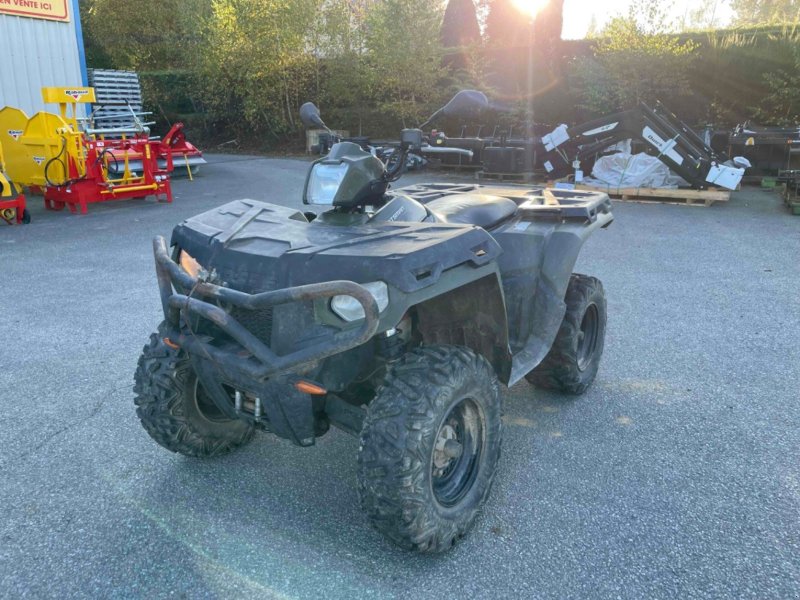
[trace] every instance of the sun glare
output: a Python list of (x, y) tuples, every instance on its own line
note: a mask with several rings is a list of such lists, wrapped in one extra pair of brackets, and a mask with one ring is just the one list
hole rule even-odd
[(513, 5), (520, 11), (530, 17), (535, 17), (549, 2), (549, 0), (512, 0)]

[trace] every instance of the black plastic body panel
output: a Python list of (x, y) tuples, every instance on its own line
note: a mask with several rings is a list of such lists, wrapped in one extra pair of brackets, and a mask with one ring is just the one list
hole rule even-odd
[[(293, 292), (315, 284), (348, 285), (384, 281), (389, 289), (389, 305), (377, 315), (376, 334), (394, 329), (408, 314), (417, 314), (420, 339), (429, 343), (464, 343), (486, 356), (504, 383), (512, 385), (540, 362), (548, 352), (565, 312), (564, 296), (572, 269), (583, 242), (593, 231), (612, 222), (609, 197), (602, 193), (551, 190), (530, 186), (489, 186), (469, 184), (424, 184), (402, 188), (392, 193), (424, 204), (460, 194), (480, 194), (511, 199), (518, 207), (516, 213), (489, 231), (473, 226), (425, 222), (367, 221), (365, 215), (328, 213), (310, 223), (300, 211), (252, 200), (234, 201), (184, 221), (174, 229), (171, 244), (191, 254), (203, 267), (199, 284), (194, 280), (205, 305), (180, 284), (186, 278), (166, 263), (166, 247), (156, 252), (161, 271), (171, 270), (174, 296), (162, 272), (159, 279), (167, 318), (175, 328), (176, 338), (190, 353), (202, 343), (195, 330), (185, 330), (185, 316), (190, 313), (211, 320), (205, 339), (213, 344), (215, 326), (240, 333), (239, 338), (249, 340), (243, 329), (268, 347), (272, 362), (318, 348), (359, 326), (358, 322), (348, 324), (329, 309), (330, 293), (292, 297)], [(307, 362), (295, 373), (313, 379), (318, 374), (331, 391), (341, 391), (375, 359), (376, 337)], [(254, 369), (236, 348), (236, 341), (224, 336), (214, 348), (216, 357), (226, 356), (216, 367), (219, 375), (204, 375), (265, 394), (271, 382), (288, 381), (292, 375), (286, 368), (270, 371)], [(261, 309), (251, 297), (274, 291), (293, 298), (272, 304), (268, 326), (256, 331), (241, 312), (233, 313), (223, 299), (236, 297), (241, 310)], [(310, 406), (305, 403), (300, 413), (275, 429), (304, 445), (308, 443)], [(265, 410), (274, 413), (279, 405), (266, 403)]]

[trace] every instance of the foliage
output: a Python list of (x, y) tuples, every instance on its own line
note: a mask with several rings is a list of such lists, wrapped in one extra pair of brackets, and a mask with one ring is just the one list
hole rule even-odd
[(684, 41), (665, 31), (669, 24), (664, 7), (652, 0), (637, 9), (632, 8), (627, 16), (615, 18), (605, 27), (597, 41), (593, 57), (578, 60), (574, 66), (573, 84), (579, 86), (582, 104), (592, 112), (605, 113), (620, 109), (632, 108), (642, 101), (651, 103), (660, 98), (688, 95), (690, 89), (687, 72), (697, 51), (697, 44), (689, 40)]
[(213, 117), (239, 117), (241, 126), (254, 133), (265, 131), (277, 137), (294, 127), (297, 106), (302, 102), (313, 73), (313, 62), (306, 48), (306, 32), (312, 27), (319, 5), (319, 0), (274, 0), (270, 2), (253, 2), (249, 0), (213, 0), (213, 14), (206, 20), (203, 35), (205, 42), (199, 65), (199, 75), (204, 82), (203, 97), (206, 108)]
[(489, 0), (486, 19), (485, 34), (489, 44), (496, 47), (515, 47), (526, 45), (529, 39), (530, 24), (514, 6), (512, 0)]
[(793, 48), (794, 65), (792, 70), (781, 69), (764, 74), (764, 81), (768, 91), (755, 111), (755, 117), (762, 123), (767, 125), (790, 126), (800, 124), (800, 88), (797, 84), (797, 74), (800, 69), (800, 49), (796, 44)]
[(731, 4), (735, 15), (735, 24), (741, 26), (750, 26), (768, 24), (774, 24), (797, 23), (800, 18), (800, 1), (796, 0), (732, 0)]
[(185, 66), (187, 57), (192, 57), (203, 43), (196, 33), (197, 23), (209, 13), (209, 4), (207, 0), (149, 0), (138, 2), (111, 0), (82, 0), (80, 6), (88, 48), (94, 51), (105, 64), (99, 65), (93, 63), (89, 66), (106, 66), (134, 70), (159, 69)]
[[(797, 120), (800, 110), (793, 77), (799, 69), (798, 34), (791, 25), (773, 25), (717, 31), (685, 31), (667, 20), (655, 0), (616, 20), (589, 40), (559, 41), (562, 1), (555, 0), (533, 20), (521, 16), (510, 0), (450, 0), (446, 13), (443, 2), (407, 0), (80, 0), (89, 67), (138, 70), (148, 108), (167, 121), (183, 120), (190, 124), (193, 138), (226, 142), (234, 138), (247, 147), (262, 149), (302, 138), (296, 110), (308, 99), (318, 103), (329, 126), (371, 136), (394, 136), (402, 125), (416, 125), (461, 88), (483, 89), (495, 102), (518, 111), (488, 118), (482, 125), (525, 126), (531, 115), (540, 122), (576, 122), (644, 101), (662, 100), (686, 122), (731, 124), (755, 118), (768, 125)], [(717, 0), (700, 0), (695, 21), (713, 25)], [(756, 2), (763, 15), (766, 6), (794, 6), (793, 2)], [(473, 40), (456, 48), (443, 48), (443, 40)], [(444, 123), (451, 133), (458, 134), (462, 123)]]
[(480, 42), (481, 36), (474, 0), (449, 0), (444, 15), (440, 34), (442, 45), (446, 48), (458, 48), (472, 45)]
[(368, 63), (375, 77), (378, 107), (393, 117), (398, 118), (406, 125), (416, 124), (432, 110), (431, 100), (438, 99), (437, 82), (443, 75), (441, 60), (442, 55), (439, 36), (442, 19), (441, 7), (435, 9), (428, 0), (384, 0), (375, 4), (367, 17), (367, 29)]

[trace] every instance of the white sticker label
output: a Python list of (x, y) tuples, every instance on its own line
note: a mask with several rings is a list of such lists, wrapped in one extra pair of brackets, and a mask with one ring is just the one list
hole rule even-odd
[(90, 90), (84, 89), (82, 90), (65, 90), (65, 95), (72, 97), (76, 101), (81, 97), (87, 95)]
[(652, 145), (659, 150), (660, 154), (666, 156), (679, 165), (683, 164), (683, 157), (674, 150), (674, 148), (677, 142), (673, 139), (665, 140), (662, 138), (653, 130), (649, 126), (645, 126), (642, 132), (643, 138)]
[(23, 133), (23, 131), (21, 130), (8, 130), (7, 132), (10, 137), (15, 141), (17, 141)]
[(554, 169), (550, 161), (545, 161), (543, 165), (548, 173), (553, 171)]
[(41, 165), (45, 160), (45, 157), (37, 156), (32, 156), (33, 160), (37, 165)]
[(585, 132), (580, 135), (585, 136), (589, 136), (596, 135), (610, 131), (616, 128), (620, 123), (616, 122), (614, 123), (605, 125)]

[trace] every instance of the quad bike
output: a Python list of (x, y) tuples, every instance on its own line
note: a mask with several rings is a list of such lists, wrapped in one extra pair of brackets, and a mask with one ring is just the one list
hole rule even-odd
[[(573, 394), (583, 393), (595, 378), (604, 344), (606, 305), (603, 288), (596, 278), (571, 273), (582, 244), (592, 232), (613, 222), (607, 194), (525, 187), (430, 183), (389, 190), (402, 171), (402, 159), (389, 170), (378, 158), (345, 141), (311, 165), (304, 188), (304, 203), (322, 208), (318, 215), (256, 200), (235, 200), (175, 226), (170, 244), (158, 236), (153, 242), (164, 320), (143, 350), (135, 376), (136, 411), (146, 431), (164, 448), (192, 457), (222, 455), (248, 442), (257, 430), (268, 431), (301, 446), (310, 446), (333, 425), (358, 437), (358, 489), (362, 506), (372, 524), (401, 547), (426, 552), (444, 552), (466, 533), (488, 496), (500, 454), (502, 409), (499, 382), (509, 387), (524, 377), (537, 387)], [(402, 154), (424, 150), (420, 129), (407, 129), (401, 135)], [(306, 125), (318, 125), (319, 113), (303, 114)]]

